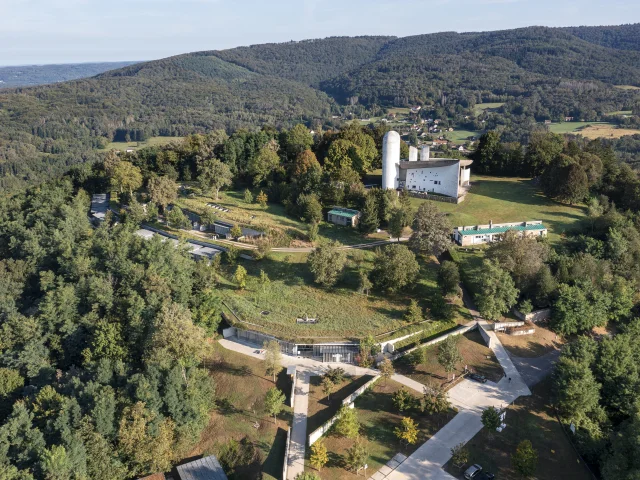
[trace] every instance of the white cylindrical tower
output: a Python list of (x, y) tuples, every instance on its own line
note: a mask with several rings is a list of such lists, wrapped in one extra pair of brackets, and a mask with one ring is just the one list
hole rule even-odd
[(418, 150), (416, 147), (410, 146), (409, 149), (409, 161), (418, 161)]
[(400, 161), (401, 139), (397, 131), (388, 131), (383, 138), (382, 153), (382, 189), (397, 189), (397, 171)]

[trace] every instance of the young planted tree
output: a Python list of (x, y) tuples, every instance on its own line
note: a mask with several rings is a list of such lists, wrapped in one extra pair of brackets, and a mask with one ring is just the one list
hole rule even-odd
[(256, 195), (256, 200), (260, 206), (264, 209), (267, 205), (268, 199), (267, 195), (261, 190), (257, 196)]
[(457, 468), (461, 469), (468, 463), (469, 459), (469, 455), (468, 450), (464, 447), (464, 443), (460, 443), (451, 448), (451, 461)]
[(268, 274), (263, 270), (261, 270), (259, 280), (263, 290), (263, 293), (265, 293), (266, 289), (269, 285), (270, 284), (270, 280)]
[(331, 378), (325, 375), (322, 378), (322, 389), (323, 393), (327, 396), (327, 400), (330, 400), (330, 395), (333, 391), (335, 387), (335, 385)]
[(235, 282), (242, 291), (246, 286), (247, 280), (247, 272), (245, 268), (240, 265), (237, 267), (233, 277)]
[(538, 452), (534, 449), (530, 440), (524, 440), (519, 443), (515, 452), (511, 456), (511, 461), (515, 470), (524, 477), (529, 477), (535, 474), (538, 461)]
[(340, 436), (348, 438), (355, 438), (359, 436), (360, 424), (358, 420), (356, 410), (351, 408), (347, 405), (343, 405), (338, 412), (338, 419), (334, 425), (335, 432)]
[(411, 299), (410, 304), (404, 316), (404, 320), (409, 323), (418, 323), (423, 321), (422, 310), (418, 303), (415, 299)]
[(463, 360), (458, 348), (458, 337), (453, 334), (438, 344), (438, 349), (437, 358), (438, 362), (444, 369), (448, 375), (455, 370), (457, 364)]
[(231, 185), (233, 180), (233, 175), (229, 167), (224, 163), (216, 159), (210, 159), (205, 161), (200, 170), (200, 174), (198, 178), (198, 182), (200, 187), (205, 194), (215, 193), (215, 199), (218, 199), (220, 189), (227, 185)]
[(395, 428), (394, 432), (397, 438), (408, 445), (416, 443), (418, 438), (418, 432), (417, 425), (415, 421), (409, 417), (404, 417), (401, 421), (400, 426)]
[(267, 374), (272, 374), (274, 383), (275, 383), (277, 374), (282, 368), (282, 356), (281, 352), (280, 345), (277, 340), (272, 340), (264, 344), (265, 354), (265, 361)]
[(273, 415), (274, 419), (274, 424), (278, 425), (277, 424), (277, 415), (284, 409), (285, 394), (275, 387), (271, 387), (266, 393), (264, 402), (266, 411), (269, 415)]
[(430, 414), (443, 413), (450, 409), (451, 405), (446, 393), (446, 392), (442, 386), (438, 384), (431, 383), (423, 387), (423, 395), (420, 401), (419, 407), (421, 412)]
[(361, 270), (359, 274), (359, 292), (368, 296), (369, 293), (373, 285), (372, 284), (366, 271), (362, 270)]
[(320, 470), (327, 464), (329, 459), (326, 445), (324, 443), (322, 440), (317, 440), (311, 447), (310, 463), (314, 469)]
[(237, 224), (236, 224), (230, 229), (229, 233), (233, 239), (238, 239), (243, 236), (242, 228)]
[(393, 376), (395, 372), (394, 367), (392, 362), (389, 358), (385, 358), (379, 365), (380, 376), (384, 379), (386, 385), (387, 380)]
[(321, 480), (321, 478), (314, 472), (305, 471), (300, 473), (296, 475), (295, 480)]
[(366, 464), (369, 456), (368, 449), (365, 442), (362, 438), (358, 437), (352, 446), (346, 452), (346, 459), (345, 459), (347, 467), (353, 472), (357, 472), (363, 468)]
[(308, 257), (309, 268), (314, 275), (315, 282), (326, 287), (331, 287), (336, 283), (346, 264), (346, 255), (344, 251), (340, 249), (341, 245), (339, 242), (335, 241), (317, 247)]
[(489, 437), (492, 437), (497, 428), (501, 425), (500, 412), (494, 407), (487, 407), (483, 412), (481, 418), (482, 423), (485, 428), (487, 428)]
[(335, 385), (338, 385), (344, 382), (345, 378), (345, 370), (340, 367), (333, 368), (329, 367), (324, 375), (329, 378), (330, 378)]
[(243, 196), (244, 202), (248, 204), (254, 203), (253, 202), (254, 198), (252, 193), (249, 189), (245, 189)]
[(408, 391), (405, 387), (401, 387), (401, 388), (392, 394), (392, 401), (395, 408), (397, 408), (400, 412), (411, 409), (415, 406), (415, 402), (416, 398), (410, 393)]

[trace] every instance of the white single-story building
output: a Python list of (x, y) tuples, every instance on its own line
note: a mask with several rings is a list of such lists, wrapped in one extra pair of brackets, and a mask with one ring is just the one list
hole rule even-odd
[(454, 240), (461, 246), (475, 245), (489, 243), (499, 240), (506, 232), (511, 231), (520, 232), (520, 235), (531, 237), (545, 237), (548, 233), (547, 229), (542, 223), (542, 221), (527, 221), (521, 222), (495, 224), (491, 222), (485, 225), (465, 226), (459, 226), (453, 229)]

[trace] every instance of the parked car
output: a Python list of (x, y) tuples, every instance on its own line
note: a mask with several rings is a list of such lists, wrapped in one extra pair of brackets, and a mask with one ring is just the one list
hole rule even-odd
[(492, 473), (486, 472), (482, 472), (481, 474), (474, 478), (474, 480), (493, 480), (495, 479), (495, 475)]
[(485, 376), (475, 373), (471, 373), (467, 375), (470, 379), (481, 383), (485, 383), (487, 382), (487, 378)]
[(464, 472), (464, 478), (468, 480), (472, 479), (477, 480), (482, 472), (482, 466), (478, 464), (475, 464), (471, 466)]

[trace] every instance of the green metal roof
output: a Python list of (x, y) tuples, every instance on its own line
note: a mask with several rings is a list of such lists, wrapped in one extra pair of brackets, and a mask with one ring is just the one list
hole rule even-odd
[(498, 227), (477, 229), (465, 230), (459, 230), (459, 234), (464, 236), (469, 235), (478, 235), (497, 234), (504, 233), (508, 231), (529, 231), (544, 230), (547, 228), (541, 224), (535, 224), (533, 225), (528, 225), (524, 226), (520, 225), (514, 226), (502, 226)]
[(339, 208), (334, 208), (328, 212), (329, 214), (348, 218), (352, 218), (357, 215), (359, 214), (359, 212), (355, 210)]

